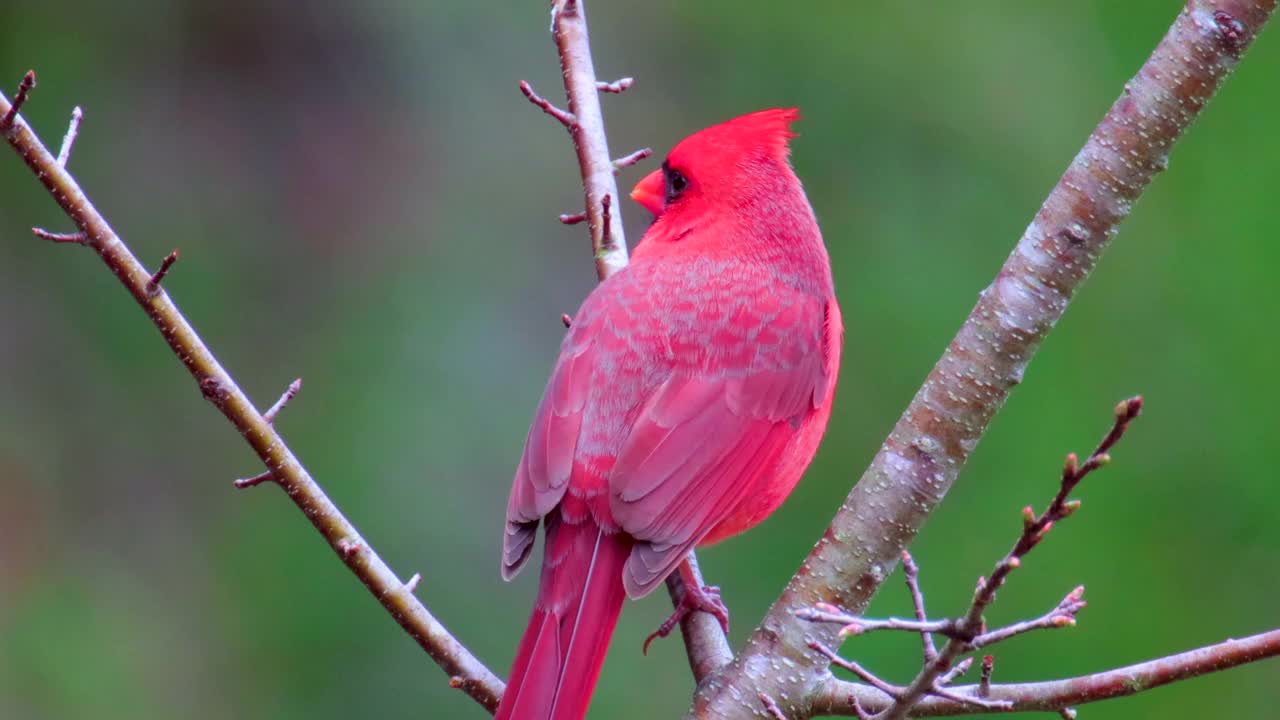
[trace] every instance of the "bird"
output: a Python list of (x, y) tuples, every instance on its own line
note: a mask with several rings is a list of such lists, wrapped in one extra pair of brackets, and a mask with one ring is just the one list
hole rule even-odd
[(496, 715), (497, 720), (580, 720), (584, 718), (624, 600), (648, 595), (674, 571), (685, 578), (686, 593), (657, 634), (666, 635), (687, 612), (711, 611), (727, 631), (729, 616), (716, 588), (696, 584), (685, 558), (695, 546), (709, 545), (753, 527), (780, 506), (808, 467), (829, 422), (844, 333), (828, 255), (812, 208), (790, 161), (791, 125), (800, 115), (794, 107), (752, 112), (696, 132), (674, 146), (660, 167), (637, 183), (630, 197), (655, 216), (626, 266), (597, 285), (574, 314), (527, 435), (508, 500), (502, 554), (502, 577), (510, 581), (529, 559), (540, 523), (545, 529), (544, 554), (536, 600)]

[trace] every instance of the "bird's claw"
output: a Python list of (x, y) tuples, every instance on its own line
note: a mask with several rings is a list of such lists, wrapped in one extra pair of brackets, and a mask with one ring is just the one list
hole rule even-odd
[(654, 639), (667, 637), (678, 624), (691, 612), (699, 611), (708, 613), (715, 617), (724, 632), (729, 633), (729, 611), (721, 599), (720, 588), (713, 586), (696, 586), (686, 584), (680, 601), (671, 615), (651, 634), (644, 641), (642, 652), (647, 655), (648, 648)]

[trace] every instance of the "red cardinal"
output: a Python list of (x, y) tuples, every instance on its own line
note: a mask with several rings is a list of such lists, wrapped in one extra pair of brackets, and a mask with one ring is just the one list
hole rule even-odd
[[(810, 462), (828, 422), (840, 355), (842, 328), (827, 254), (812, 210), (788, 159), (789, 125), (799, 116), (795, 109), (772, 109), (749, 114), (698, 132), (675, 146), (660, 169), (641, 180), (630, 196), (656, 216), (628, 266), (598, 285), (575, 315), (531, 427), (510, 494), (503, 551), (502, 577), (513, 578), (530, 556), (539, 522), (546, 523), (546, 546), (538, 595), (496, 716), (498, 720), (582, 720), (624, 600), (650, 594), (699, 545), (710, 544), (754, 526), (782, 504)], [(686, 600), (662, 629), (669, 631), (683, 614), (695, 609), (713, 611), (725, 625), (728, 615), (713, 589), (687, 585)]]

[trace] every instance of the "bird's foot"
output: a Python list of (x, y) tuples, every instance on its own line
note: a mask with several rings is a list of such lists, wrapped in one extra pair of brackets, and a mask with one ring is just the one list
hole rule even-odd
[(642, 651), (645, 655), (652, 641), (660, 637), (665, 638), (690, 612), (701, 611), (713, 615), (719, 623), (723, 631), (727, 634), (729, 630), (729, 611), (721, 599), (720, 588), (713, 586), (700, 586), (686, 582), (682, 597), (672, 614), (661, 624), (657, 630), (646, 638)]

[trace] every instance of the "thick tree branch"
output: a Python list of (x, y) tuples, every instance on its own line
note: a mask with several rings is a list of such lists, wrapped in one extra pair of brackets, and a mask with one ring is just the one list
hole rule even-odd
[[(1233, 639), (1217, 644), (1142, 663), (1079, 677), (1036, 683), (992, 684), (984, 695), (980, 684), (949, 687), (950, 691), (962, 696), (1011, 703), (1009, 712), (1032, 711), (1056, 711), (1079, 705), (1136, 694), (1178, 681), (1228, 669), (1267, 658), (1280, 656), (1280, 629), (1240, 639)], [(882, 691), (869, 685), (838, 680), (828, 676), (820, 687), (811, 707), (813, 715), (859, 716), (859, 709), (867, 715), (885, 711), (891, 703)], [(910, 716), (918, 718), (989, 713), (990, 709), (965, 702), (936, 697), (926, 697), (912, 708)]]
[[(760, 693), (791, 700), (783, 706), (794, 718), (811, 715), (810, 702), (826, 692), (828, 658), (809, 646), (814, 641), (830, 646), (837, 638), (837, 628), (814, 627), (794, 616), (796, 610), (826, 602), (860, 614), (933, 509), (942, 499), (1010, 391), (1020, 380), (1030, 359), (1092, 269), (1137, 198), (1166, 163), (1169, 150), (1203, 108), (1275, 9), (1276, 0), (1190, 0), (1158, 47), (1116, 101), (1048, 197), (1012, 253), (921, 388), (822, 537), (731, 666), (707, 679), (701, 686), (688, 716), (720, 719), (758, 715)], [(765, 672), (765, 668), (787, 665), (788, 672)]]
[[(142, 265), (96, 209), (70, 173), (44, 146), (7, 98), (0, 92), (0, 131), (78, 228), (74, 239), (95, 251), (145, 311), (178, 358), (196, 380), (201, 391), (237, 429), (268, 468), (265, 479), (277, 481), (345, 563), (409, 635), (454, 679), (450, 682), (493, 711), (505, 685), (449, 633), (412, 594), (319, 487), (266, 418), (260, 413), (206, 346), (158, 281), (177, 256), (175, 252), (154, 276)], [(27, 74), (20, 99), (34, 86), (34, 74)], [(57, 241), (62, 237), (37, 231), (38, 235)]]

